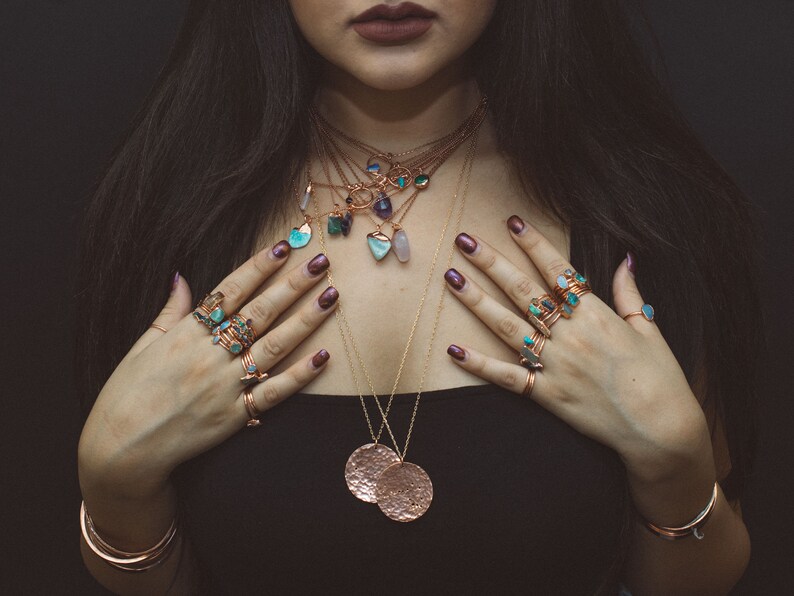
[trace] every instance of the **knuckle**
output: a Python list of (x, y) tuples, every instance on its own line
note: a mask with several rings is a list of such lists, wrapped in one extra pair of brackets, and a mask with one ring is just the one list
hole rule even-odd
[(298, 321), (303, 328), (309, 330), (314, 329), (316, 321), (315, 317), (313, 313), (305, 309), (302, 309), (297, 313)]
[(296, 274), (294, 273), (287, 276), (287, 283), (291, 290), (298, 293), (302, 292), (304, 288), (304, 283), (306, 279), (303, 273)]
[(228, 300), (236, 302), (242, 300), (244, 292), (242, 285), (237, 281), (233, 279), (225, 281), (221, 286), (220, 290)]
[(267, 382), (261, 385), (262, 389), (262, 397), (265, 408), (269, 408), (274, 406), (282, 400), (282, 396), (277, 383)]
[(509, 285), (510, 291), (514, 298), (524, 299), (532, 295), (533, 284), (530, 279), (522, 275), (512, 279)]
[(513, 315), (508, 315), (503, 318), (497, 323), (497, 327), (500, 332), (504, 335), (509, 336), (513, 336), (517, 334), (519, 330), (519, 324)]
[(480, 303), (485, 299), (485, 294), (481, 290), (470, 287), (468, 292), (469, 296), (469, 300), (468, 304), (470, 308), (474, 308), (480, 305)]
[(262, 295), (248, 305), (251, 316), (251, 318), (261, 325), (266, 325), (275, 319), (278, 313), (276, 306), (270, 299), (263, 295)]
[(271, 333), (264, 337), (261, 342), (261, 346), (262, 352), (267, 359), (276, 359), (283, 353), (283, 348), (280, 342)]
[(519, 376), (517, 372), (511, 368), (502, 372), (501, 376), (501, 380), (504, 386), (509, 387), (514, 387), (518, 385), (520, 381)]
[(495, 265), (497, 258), (496, 254), (492, 251), (483, 251), (484, 253), (481, 257), (481, 268), (484, 270), (489, 270)]
[(251, 265), (256, 271), (260, 276), (264, 277), (269, 274), (269, 268), (267, 267), (267, 263), (269, 259), (266, 252), (262, 251), (253, 256), (251, 260)]
[(554, 258), (547, 263), (546, 270), (550, 277), (557, 276), (561, 274), (568, 266), (563, 260), (558, 258)]

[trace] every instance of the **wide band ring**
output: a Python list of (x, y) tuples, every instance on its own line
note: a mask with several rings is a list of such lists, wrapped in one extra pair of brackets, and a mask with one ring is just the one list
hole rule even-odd
[(244, 319), (240, 314), (234, 314), (212, 330), (212, 343), (215, 345), (221, 345), (235, 356), (240, 354), (243, 350), (251, 347), (256, 339), (256, 335), (252, 326), (253, 322), (249, 319)]
[(250, 387), (246, 387), (243, 392), (243, 400), (249, 419), (246, 423), (247, 428), (254, 428), (261, 425), (259, 418), (262, 414), (256, 406), (251, 389)]
[(192, 313), (194, 318), (199, 322), (207, 326), (210, 330), (214, 330), (226, 317), (225, 311), (221, 308), (221, 304), (226, 296), (221, 292), (207, 294), (197, 305)]
[(641, 310), (628, 313), (628, 314), (622, 317), (623, 321), (632, 316), (639, 315), (649, 322), (653, 321), (655, 316), (655, 312), (652, 306), (646, 303), (642, 305)]
[(241, 382), (246, 386), (252, 385), (263, 382), (269, 378), (268, 373), (260, 372), (249, 349), (241, 353), (241, 361), (245, 376), (240, 378)]

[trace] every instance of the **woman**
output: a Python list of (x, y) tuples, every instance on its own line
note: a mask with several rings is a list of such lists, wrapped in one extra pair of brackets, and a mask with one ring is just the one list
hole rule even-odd
[(433, 2), (378, 5), (356, 0), (328, 4), (317, 0), (229, 3), (193, 1), (174, 52), (89, 207), (83, 243), (81, 369), (90, 410), (79, 448), (84, 560), (98, 581), (118, 592), (401, 592), (616, 593), (620, 583), (636, 594), (727, 593), (744, 571), (751, 548), (738, 503), (752, 455), (753, 355), (759, 334), (746, 315), (756, 305), (748, 206), (734, 185), (701, 147), (643, 63), (617, 1)]

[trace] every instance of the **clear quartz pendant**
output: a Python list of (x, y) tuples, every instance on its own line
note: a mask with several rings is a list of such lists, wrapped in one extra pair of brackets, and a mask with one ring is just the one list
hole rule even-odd
[(299, 204), (301, 211), (305, 211), (306, 210), (311, 199), (311, 193), (312, 187), (311, 183), (307, 185), (304, 195)]
[(398, 228), (394, 233), (391, 239), (392, 249), (398, 260), (402, 263), (409, 261), (410, 257), (410, 247), (407, 235), (404, 229)]

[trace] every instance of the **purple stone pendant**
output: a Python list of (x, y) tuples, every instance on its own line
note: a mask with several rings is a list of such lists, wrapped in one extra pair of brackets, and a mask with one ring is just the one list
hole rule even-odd
[(378, 191), (378, 200), (373, 204), (373, 209), (379, 217), (385, 220), (392, 216), (393, 210), (391, 201), (384, 191)]

